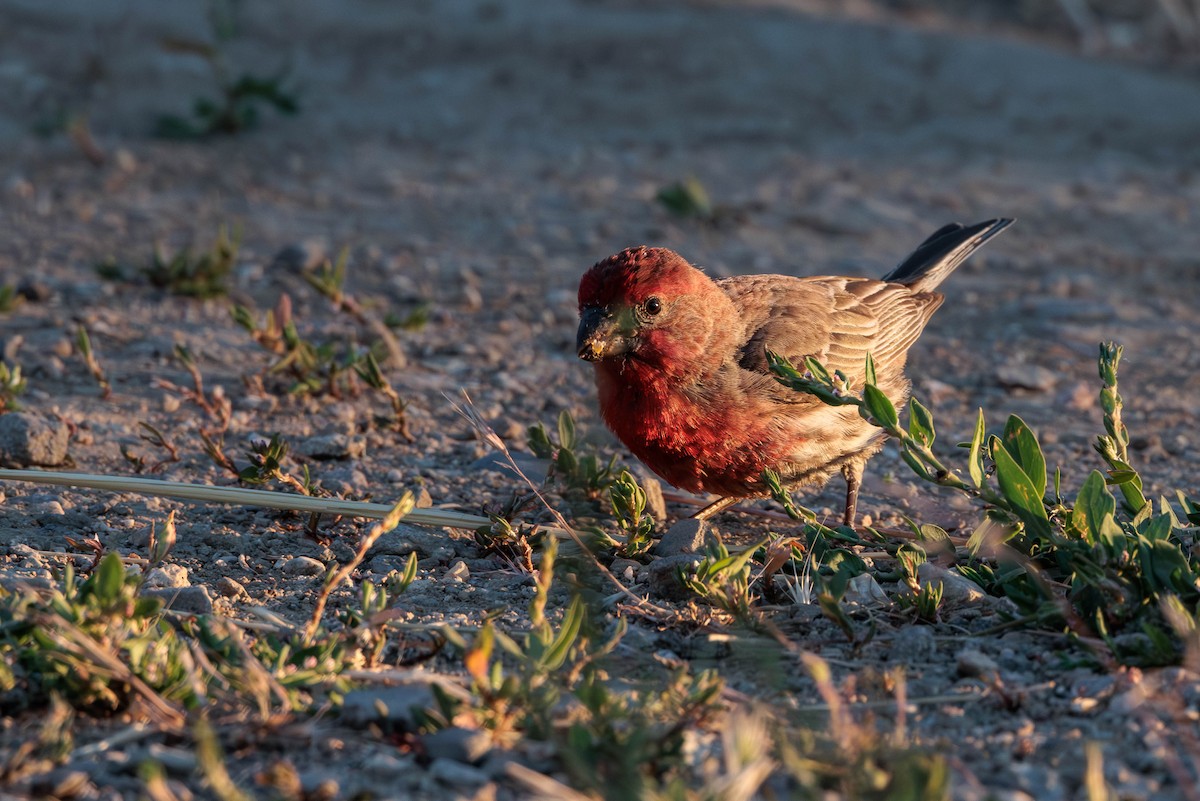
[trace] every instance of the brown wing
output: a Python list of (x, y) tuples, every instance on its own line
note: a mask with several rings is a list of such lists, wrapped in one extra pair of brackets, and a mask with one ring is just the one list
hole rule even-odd
[(931, 292), (915, 293), (905, 286), (869, 279), (834, 277), (801, 278), (763, 275), (728, 278), (716, 283), (734, 300), (746, 322), (747, 338), (741, 349), (740, 365), (746, 370), (768, 375), (765, 353), (767, 348), (787, 357), (799, 366), (807, 355), (814, 357), (831, 371), (840, 370), (861, 386), (868, 352), (874, 358), (880, 379), (901, 373), (908, 351), (944, 298)]

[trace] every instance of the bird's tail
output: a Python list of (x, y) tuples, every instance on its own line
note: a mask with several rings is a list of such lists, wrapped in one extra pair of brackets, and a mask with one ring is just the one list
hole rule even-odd
[(883, 277), (884, 281), (906, 285), (918, 292), (932, 291), (955, 269), (980, 246), (1014, 222), (1013, 218), (998, 218), (968, 226), (955, 223), (949, 224), (939, 229), (930, 236), (905, 260)]

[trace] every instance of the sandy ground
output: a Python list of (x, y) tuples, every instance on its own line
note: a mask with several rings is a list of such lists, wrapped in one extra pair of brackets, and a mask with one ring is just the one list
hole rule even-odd
[[(232, 397), (231, 450), (251, 435), (283, 432), (294, 441), (338, 432), (361, 438), (366, 454), (310, 464), (327, 488), (389, 500), (405, 487), (471, 512), (508, 496), (513, 479), (475, 464), (486, 451), (443, 397), (465, 388), (498, 432), (520, 449), (525, 427), (570, 409), (603, 448), (623, 453), (599, 426), (588, 368), (573, 356), (575, 283), (589, 264), (631, 243), (667, 245), (714, 273), (881, 274), (942, 223), (1013, 215), (1019, 222), (944, 285), (948, 299), (910, 358), (916, 391), (934, 411), (950, 455), (982, 405), (996, 425), (1011, 411), (1033, 424), (1071, 489), (1096, 465), (1089, 444), (1102, 425), (1095, 399), (1095, 343), (1113, 338), (1126, 346), (1122, 384), (1136, 457), (1152, 492), (1197, 491), (1200, 350), (1196, 346), (1200, 224), (1200, 83), (1189, 73), (1077, 52), (1062, 38), (937, 14), (902, 16), (863, 2), (841, 16), (817, 4), (554, 2), (260, 2), (241, 6), (229, 63), (263, 75), (285, 68), (303, 108), (294, 119), (265, 113), (261, 129), (239, 137), (172, 143), (148, 136), (158, 114), (183, 114), (212, 84), (202, 59), (162, 48), (163, 37), (209, 37), (202, 4), (10, 0), (0, 10), (0, 284), (39, 283), (46, 295), (0, 317), (4, 354), (29, 374), (26, 408), (70, 421), (76, 470), (129, 473), (120, 445), (147, 452), (136, 425), (146, 420), (176, 438), (183, 456), (162, 477), (225, 483), (195, 436), (205, 419), (151, 382), (188, 380), (171, 353), (176, 342), (191, 348), (207, 381)], [(916, 692), (942, 693), (959, 681), (957, 658), (967, 646), (990, 653), (1025, 700), (1012, 707), (927, 708), (914, 720), (914, 732), (953, 751), (956, 798), (1081, 799), (1082, 743), (1100, 740), (1110, 781), (1132, 800), (1196, 797), (1169, 765), (1170, 742), (1197, 742), (1196, 683), (1185, 673), (1101, 677), (1061, 667), (1059, 646), (1025, 633), (965, 644), (956, 639), (971, 610), (907, 662)], [(240, 226), (243, 242), (230, 293), (237, 302), (266, 310), (286, 291), (307, 331), (350, 339), (363, 334), (299, 281), (285, 250), (313, 259), (350, 248), (350, 292), (401, 314), (428, 307), (429, 325), (399, 336), (409, 364), (389, 377), (411, 404), (415, 443), (369, 425), (377, 400), (311, 401), (264, 396), (243, 381), (270, 361), (230, 318), (226, 300), (194, 301), (96, 275), (97, 262), (145, 265), (155, 247), (205, 246), (221, 225)], [(234, 618), (261, 604), (300, 624), (316, 579), (283, 575), (277, 566), (296, 555), (344, 559), (347, 546), (313, 544), (279, 515), (33, 488), (6, 484), (0, 541), (13, 574), (39, 567), (18, 545), (61, 552), (67, 536), (96, 534), (108, 549), (142, 549), (150, 521), (180, 508), (180, 544), (172, 558)], [(414, 621), (470, 624), (496, 605), (524, 609), (526, 585), (478, 554), (468, 537), (439, 533), (444, 545), (429, 545), (412, 597)], [(950, 526), (974, 518), (960, 502), (905, 482), (903, 466), (888, 450), (873, 463), (860, 509), (887, 522), (899, 511)], [(414, 769), (410, 784), (313, 757), (310, 771), (385, 795), (451, 792)], [(717, 206), (712, 222), (676, 218), (654, 200), (658, 189), (694, 175)], [(1130, 710), (1129, 686), (1169, 686), (1185, 708), (1174, 720)], [(114, 385), (105, 401), (69, 344), (83, 322)], [(62, 128), (65, 120), (84, 119), (104, 160), (92, 165)], [(898, 662), (911, 629), (899, 628), (863, 659)], [(119, 767), (97, 766), (95, 784), (108, 794), (134, 792)], [(764, 524), (730, 513), (717, 524), (729, 537), (751, 539)], [(831, 659), (847, 650), (815, 623), (807, 635)], [(385, 574), (406, 550), (398, 547), (368, 563), (365, 575)], [(366, 764), (387, 746), (365, 741), (355, 758)], [(229, 576), (249, 595), (225, 597), (215, 587)], [(797, 678), (785, 691), (808, 703), (813, 689)], [(460, 559), (472, 569), (467, 583), (448, 574)], [(809, 500), (836, 509), (837, 487)], [(20, 734), (31, 722), (8, 718), (4, 730)]]

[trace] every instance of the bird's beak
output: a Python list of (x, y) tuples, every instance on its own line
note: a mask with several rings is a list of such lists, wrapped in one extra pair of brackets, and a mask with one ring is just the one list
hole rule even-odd
[(579, 328), (577, 334), (577, 353), (580, 358), (590, 362), (619, 355), (633, 349), (634, 343), (627, 325), (623, 324), (622, 315), (614, 315), (609, 309), (600, 307), (587, 307), (581, 311)]

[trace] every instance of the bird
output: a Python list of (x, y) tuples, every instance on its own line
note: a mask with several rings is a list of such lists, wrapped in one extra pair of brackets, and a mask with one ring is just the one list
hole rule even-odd
[(970, 255), (1014, 221), (998, 217), (972, 225), (952, 223), (939, 228), (882, 279), (834, 276), (745, 275), (714, 279), (670, 249), (645, 246), (627, 248), (594, 264), (581, 278), (578, 293), (577, 355), (593, 365), (601, 416), (608, 427), (637, 458), (671, 486), (718, 498), (692, 515), (702, 521), (747, 498), (769, 495), (763, 470), (775, 470), (787, 491), (823, 485), (839, 471), (847, 484), (842, 525), (855, 525), (858, 494), (866, 462), (882, 448), (883, 432), (862, 418), (854, 406), (828, 406), (814, 396), (781, 386), (768, 367), (768, 350), (797, 364), (812, 356), (830, 371), (840, 370), (853, 388), (864, 385), (868, 353), (874, 360), (877, 387), (898, 407), (907, 401), (912, 386), (904, 371), (909, 350), (945, 298), (936, 288)]

